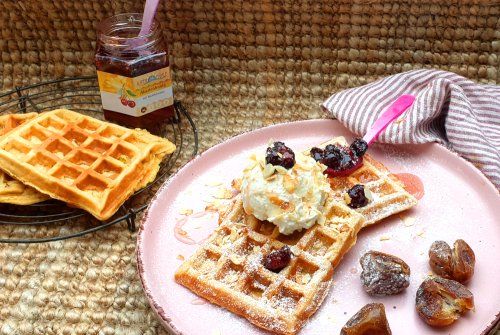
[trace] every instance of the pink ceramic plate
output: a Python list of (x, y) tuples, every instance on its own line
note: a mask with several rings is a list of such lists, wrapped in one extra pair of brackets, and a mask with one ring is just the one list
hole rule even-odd
[[(400, 216), (395, 216), (360, 232), (357, 243), (335, 270), (333, 287), (318, 311), (298, 334), (338, 334), (343, 324), (367, 302), (383, 302), (393, 334), (444, 334), (463, 335), (484, 334), (496, 322), (500, 311), (500, 273), (498, 263), (500, 259), (500, 198), (498, 192), (486, 178), (468, 162), (437, 144), (399, 146), (375, 145), (370, 148), (370, 154), (381, 161), (394, 173), (409, 173), (419, 176), (426, 192), (417, 207)], [(264, 149), (270, 139), (281, 140), (295, 150), (301, 150), (339, 135), (352, 139), (352, 134), (334, 120), (309, 120), (276, 125), (237, 136), (208, 150), (187, 164), (160, 189), (148, 210), (138, 236), (138, 266), (143, 286), (152, 306), (165, 326), (174, 334), (201, 335), (268, 334), (245, 320), (221, 308), (204, 301), (174, 281), (174, 272), (181, 262), (195, 251), (198, 242), (210, 234), (217, 222), (216, 215), (204, 212), (204, 207), (220, 194), (221, 185), (230, 185), (231, 180), (240, 175), (250, 153)], [(439, 239), (452, 244), (458, 237), (466, 240), (474, 250), (477, 259), (475, 275), (467, 286), (474, 293), (476, 311), (468, 313), (452, 326), (439, 329), (430, 327), (420, 320), (415, 310), (415, 293), (423, 279), (430, 271), (427, 252), (432, 242)], [(411, 266), (411, 284), (404, 293), (390, 297), (372, 298), (363, 291), (359, 278), (360, 272), (359, 257), (371, 248), (399, 256)], [(187, 232), (187, 236), (175, 234), (177, 225)], [(188, 209), (194, 212), (189, 219), (184, 219)]]

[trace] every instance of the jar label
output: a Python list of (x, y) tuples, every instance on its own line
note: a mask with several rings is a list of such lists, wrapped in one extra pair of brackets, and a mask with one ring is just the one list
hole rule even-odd
[(173, 96), (171, 75), (169, 66), (137, 77), (127, 77), (101, 71), (97, 71), (102, 103), (104, 109), (121, 113), (137, 117), (144, 115), (159, 109), (167, 107), (173, 104)]

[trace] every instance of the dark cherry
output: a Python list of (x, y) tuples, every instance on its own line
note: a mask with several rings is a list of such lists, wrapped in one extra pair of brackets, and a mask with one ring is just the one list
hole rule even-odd
[(311, 147), (310, 153), (311, 157), (316, 161), (320, 161), (323, 157), (323, 150), (319, 148), (315, 147), (313, 147), (312, 149)]
[(359, 157), (363, 156), (366, 152), (368, 148), (368, 145), (366, 141), (365, 141), (361, 138), (356, 138), (350, 146), (351, 151), (357, 156)]
[(363, 207), (367, 205), (369, 201), (365, 194), (364, 185), (358, 184), (356, 185), (355, 185), (350, 189), (347, 192), (351, 200), (348, 206), (352, 208), (358, 208)]
[(268, 147), (266, 151), (266, 163), (277, 166), (281, 166), (287, 169), (291, 169), (295, 163), (295, 155), (293, 151), (282, 142), (274, 142), (272, 147)]
[(277, 250), (271, 252), (265, 257), (264, 262), (264, 266), (269, 270), (274, 272), (278, 272), (287, 266), (291, 259), (292, 254), (290, 248), (286, 245), (281, 248)]

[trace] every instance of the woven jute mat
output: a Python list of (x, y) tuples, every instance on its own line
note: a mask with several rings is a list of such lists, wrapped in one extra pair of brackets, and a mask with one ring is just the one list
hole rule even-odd
[[(318, 105), (333, 92), (367, 83), (387, 75), (418, 68), (435, 68), (455, 72), (482, 83), (500, 84), (500, 2), (495, 0), (447, 1), (434, 0), (360, 1), (343, 0), (171, 1), (161, 2), (158, 16), (170, 45), (175, 94), (188, 108), (199, 130), (202, 151), (223, 140), (242, 132), (279, 122), (302, 119), (326, 117)], [(0, 334), (166, 334), (150, 308), (141, 287), (136, 269), (135, 234), (128, 232), (124, 223), (90, 235), (63, 241), (39, 244), (0, 245)], [(94, 27), (103, 18), (119, 13), (142, 11), (143, 1), (1, 0), (0, 5), (0, 91), (57, 78), (95, 74), (93, 59), (96, 36)], [(29, 227), (32, 236), (44, 237), (43, 227)]]

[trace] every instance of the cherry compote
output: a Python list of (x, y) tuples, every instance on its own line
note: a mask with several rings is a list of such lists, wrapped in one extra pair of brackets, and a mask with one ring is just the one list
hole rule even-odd
[(273, 145), (267, 148), (266, 153), (266, 164), (269, 164), (277, 166), (281, 166), (287, 169), (291, 169), (295, 163), (295, 155), (293, 151), (282, 142), (277, 141), (273, 143)]
[(361, 166), (363, 161), (363, 155), (366, 153), (368, 146), (367, 142), (360, 138), (356, 138), (352, 144), (348, 147), (337, 144), (329, 144), (323, 149), (313, 147), (310, 151), (311, 156), (317, 161), (327, 166), (327, 169), (323, 172), (331, 177), (340, 176), (345, 176), (349, 175)]

